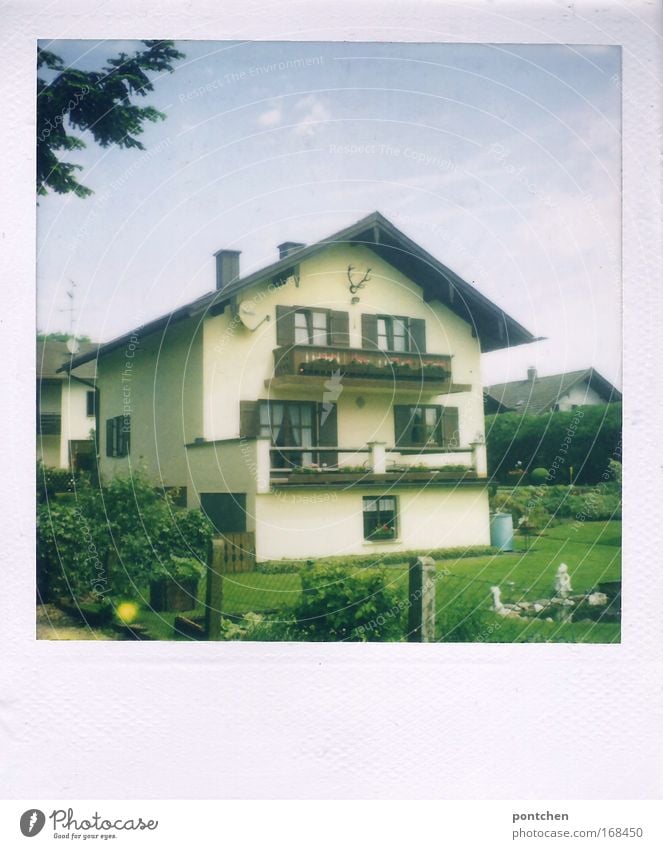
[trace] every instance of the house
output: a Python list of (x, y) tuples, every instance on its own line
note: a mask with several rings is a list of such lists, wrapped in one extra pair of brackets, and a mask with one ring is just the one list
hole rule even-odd
[[(95, 367), (92, 361), (97, 349), (97, 344), (71, 341), (67, 342), (47, 338), (37, 340), (37, 456), (47, 467), (62, 468), (89, 469), (93, 467), (95, 458), (95, 448), (92, 433), (95, 429)], [(80, 357), (89, 355), (92, 359), (70, 373), (62, 371), (62, 367), (71, 365), (74, 350)]]
[(535, 368), (527, 369), (527, 379), (494, 385), (486, 387), (484, 394), (484, 404), (486, 414), (509, 412), (532, 415), (538, 415), (552, 412), (573, 410), (580, 406), (605, 404), (622, 400), (621, 392), (612, 385), (594, 369), (590, 368), (554, 375), (539, 377)]
[(100, 471), (106, 477), (141, 466), (158, 486), (179, 488), (189, 508), (203, 507), (221, 533), (253, 533), (258, 560), (308, 557), (485, 544), (490, 540), (480, 353), (535, 341), (528, 331), (376, 212), (330, 237), (308, 246), (292, 241), (278, 245), (279, 258), (265, 268), (241, 277), (237, 249), (216, 252), (216, 290), (72, 361), (76, 368), (97, 358), (102, 433)]

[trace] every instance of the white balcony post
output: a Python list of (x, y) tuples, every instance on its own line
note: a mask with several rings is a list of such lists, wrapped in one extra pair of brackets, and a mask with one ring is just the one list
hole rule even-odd
[(368, 446), (370, 450), (370, 464), (373, 474), (385, 474), (387, 470), (387, 466), (386, 443), (382, 442), (369, 442)]
[(487, 477), (487, 454), (485, 441), (482, 438), (471, 443), (473, 463), (477, 477), (482, 478)]
[(255, 440), (256, 450), (256, 493), (268, 493), (270, 489), (271, 457), (271, 439), (268, 437), (260, 437)]

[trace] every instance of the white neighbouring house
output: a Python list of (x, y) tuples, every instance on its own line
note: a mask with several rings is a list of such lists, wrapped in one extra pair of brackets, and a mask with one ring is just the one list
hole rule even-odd
[(38, 339), (37, 344), (37, 457), (46, 467), (55, 468), (91, 469), (94, 464), (95, 451), (92, 433), (95, 429), (95, 368), (93, 362), (87, 362), (70, 374), (62, 371), (63, 366), (68, 368), (76, 350), (79, 356), (96, 356), (97, 345), (92, 343), (77, 343), (69, 345), (65, 342), (51, 339)]
[(223, 250), (216, 253), (217, 290), (73, 361), (77, 367), (97, 357), (101, 434), (100, 470), (103, 478), (141, 466), (158, 486), (183, 488), (188, 508), (202, 507), (221, 532), (254, 532), (257, 560), (295, 558), (488, 544), (489, 520), (480, 353), (534, 341), (532, 334), (402, 233), (377, 212), (311, 247), (289, 241), (279, 246), (279, 260), (263, 269), (241, 278), (238, 251)]

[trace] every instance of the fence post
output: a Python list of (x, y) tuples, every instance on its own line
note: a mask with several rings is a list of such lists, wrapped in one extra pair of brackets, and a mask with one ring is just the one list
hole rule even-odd
[(213, 538), (210, 557), (208, 561), (207, 570), (206, 595), (205, 624), (205, 635), (207, 640), (216, 640), (220, 638), (223, 591), (223, 578), (224, 550), (225, 546), (223, 538)]
[(408, 642), (433, 642), (435, 638), (436, 582), (436, 572), (434, 559), (430, 557), (418, 557), (411, 562), (409, 569), (409, 576), (408, 597), (409, 601), (408, 618)]

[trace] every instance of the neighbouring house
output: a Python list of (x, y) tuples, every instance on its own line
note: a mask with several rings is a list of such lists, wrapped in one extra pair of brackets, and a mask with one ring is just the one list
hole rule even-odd
[[(46, 467), (92, 470), (95, 462), (95, 445), (92, 433), (95, 429), (95, 415), (96, 397), (94, 356), (98, 346), (92, 343), (66, 342), (46, 338), (37, 340), (37, 456)], [(82, 356), (90, 355), (92, 359), (70, 373), (63, 372), (62, 367), (68, 367), (75, 355)]]
[(72, 361), (77, 368), (96, 359), (100, 402), (100, 470), (103, 478), (141, 466), (158, 487), (179, 487), (189, 508), (203, 508), (220, 533), (253, 533), (257, 559), (297, 558), (485, 544), (490, 540), (480, 353), (531, 342), (535, 338), (506, 313), (403, 234), (377, 212), (313, 245), (284, 241), (275, 262), (242, 278), (237, 249), (216, 252), (216, 290)]
[(560, 411), (564, 412), (588, 405), (602, 405), (622, 400), (621, 392), (595, 370), (591, 368), (542, 377), (538, 376), (536, 369), (532, 367), (527, 370), (527, 379), (488, 386), (484, 392), (484, 405), (486, 414), (509, 412), (516, 412), (521, 414), (536, 415)]

